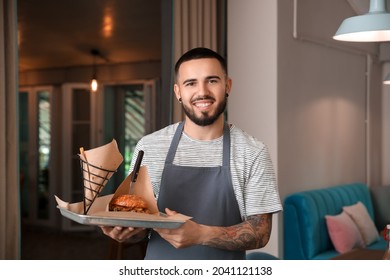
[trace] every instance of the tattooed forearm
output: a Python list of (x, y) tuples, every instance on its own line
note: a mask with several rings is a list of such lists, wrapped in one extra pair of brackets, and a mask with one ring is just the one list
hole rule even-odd
[(264, 214), (262, 215), (257, 215), (248, 217), (247, 221), (251, 226), (256, 236), (257, 243), (255, 248), (259, 248), (263, 247), (268, 243), (271, 232), (272, 226), (272, 215), (270, 214)]
[(271, 231), (272, 225), (272, 214), (262, 214), (248, 217), (246, 221), (240, 224), (229, 227), (222, 227), (214, 228), (217, 232), (216, 236), (210, 239), (205, 245), (230, 250), (246, 250), (255, 249), (263, 247), (268, 243)]

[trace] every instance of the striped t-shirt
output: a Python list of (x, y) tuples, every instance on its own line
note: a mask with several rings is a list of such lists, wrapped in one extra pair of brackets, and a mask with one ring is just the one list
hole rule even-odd
[[(230, 128), (231, 145), (230, 156), (230, 166), (234, 191), (239, 207), (241, 215), (243, 219), (252, 215), (268, 213), (274, 213), (282, 210), (277, 184), (273, 167), (267, 147), (260, 141), (233, 125)], [(139, 150), (144, 150), (144, 155), (142, 165), (147, 166), (154, 193), (158, 197), (161, 179), (165, 161), (173, 136), (179, 123), (175, 123), (151, 134), (144, 136), (138, 143), (135, 149), (135, 156)], [(184, 166), (207, 167), (222, 166), (223, 136), (212, 140), (197, 140), (191, 138), (183, 132), (182, 136), (175, 155), (174, 164)], [(136, 157), (134, 157), (129, 170), (133, 170)]]

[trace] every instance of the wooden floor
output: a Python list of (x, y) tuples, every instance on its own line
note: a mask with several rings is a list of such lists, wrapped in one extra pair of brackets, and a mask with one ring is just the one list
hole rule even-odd
[(56, 230), (44, 228), (23, 226), (21, 237), (21, 260), (93, 260), (116, 259), (142, 259), (144, 254), (145, 244), (139, 244), (132, 246), (121, 245), (104, 235), (98, 227), (96, 231), (86, 232), (63, 232)]

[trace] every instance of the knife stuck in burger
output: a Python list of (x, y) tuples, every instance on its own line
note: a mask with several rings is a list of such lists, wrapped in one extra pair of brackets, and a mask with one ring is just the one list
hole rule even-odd
[(133, 173), (131, 178), (130, 189), (130, 193), (132, 190), (133, 186), (137, 179), (141, 165), (142, 160), (144, 153), (143, 149), (142, 151), (141, 149), (138, 153), (136, 161), (134, 166)]
[(149, 213), (148, 206), (145, 200), (140, 196), (135, 194), (131, 194), (134, 184), (137, 180), (141, 165), (142, 160), (144, 153), (141, 149), (138, 153), (131, 178), (130, 185), (130, 194), (123, 194), (118, 196), (111, 201), (109, 208), (110, 211), (121, 211), (132, 212), (145, 213)]

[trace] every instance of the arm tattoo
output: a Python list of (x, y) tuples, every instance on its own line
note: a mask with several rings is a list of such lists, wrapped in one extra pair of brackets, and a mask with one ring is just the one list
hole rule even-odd
[(268, 243), (271, 231), (272, 225), (272, 214), (260, 214), (258, 215), (249, 216), (247, 220), (239, 224), (228, 227), (218, 227), (219, 232), (218, 237), (213, 238), (208, 241), (206, 245), (223, 249), (230, 250), (237, 250), (241, 251), (260, 248), (265, 246)]

